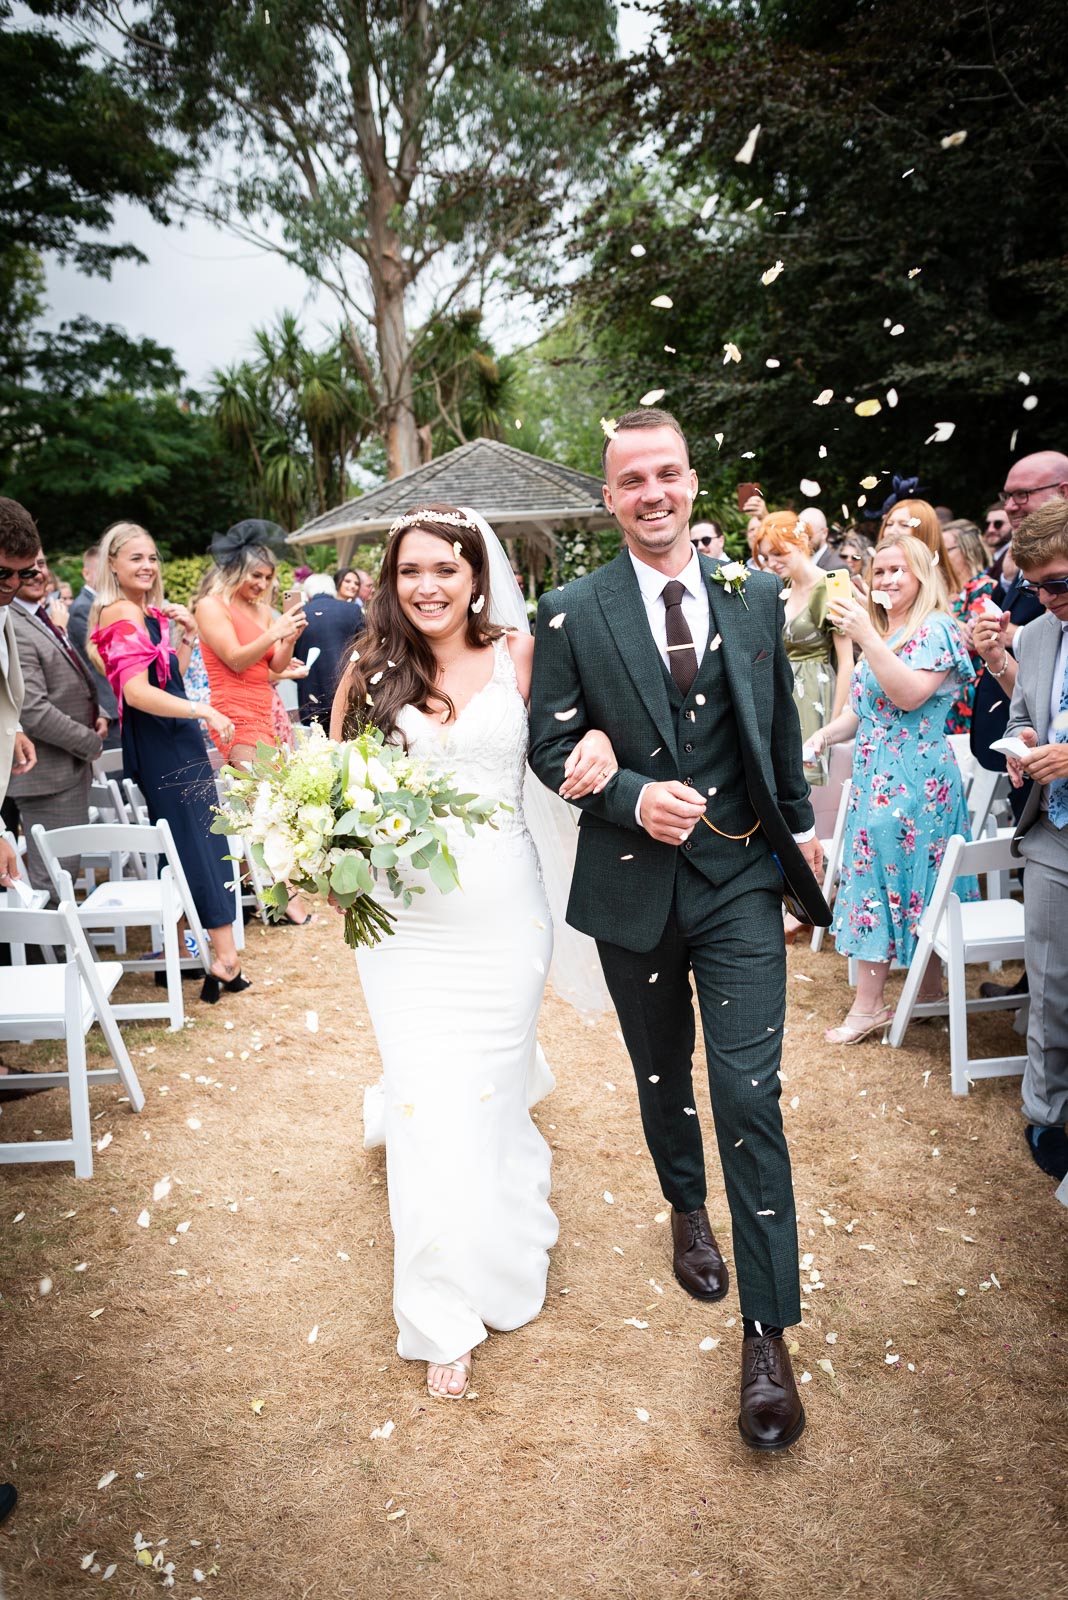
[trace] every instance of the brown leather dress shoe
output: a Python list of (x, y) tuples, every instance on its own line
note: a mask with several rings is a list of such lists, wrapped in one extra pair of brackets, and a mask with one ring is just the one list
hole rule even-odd
[(743, 1440), (752, 1448), (770, 1451), (787, 1447), (799, 1437), (805, 1426), (805, 1413), (796, 1386), (788, 1352), (781, 1337), (743, 1338), (741, 1390), (741, 1406), (738, 1424)]
[(705, 1301), (718, 1301), (728, 1292), (729, 1276), (710, 1226), (706, 1208), (702, 1206), (694, 1212), (683, 1214), (673, 1209), (671, 1216), (673, 1240), (673, 1268), (676, 1279), (692, 1297)]

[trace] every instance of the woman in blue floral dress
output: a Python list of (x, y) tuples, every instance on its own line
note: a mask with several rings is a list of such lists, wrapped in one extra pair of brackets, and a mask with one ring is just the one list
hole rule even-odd
[[(944, 731), (947, 709), (974, 673), (954, 618), (948, 613), (931, 554), (916, 537), (905, 536), (877, 547), (867, 609), (854, 600), (832, 604), (830, 618), (865, 653), (852, 678), (850, 706), (815, 739), (820, 748), (855, 737), (852, 785), (833, 928), (839, 952), (859, 958), (858, 986), (853, 1006), (841, 1025), (825, 1032), (828, 1043), (853, 1044), (888, 1025), (893, 1013), (884, 1003), (885, 980), (894, 958), (907, 967), (914, 955), (918, 928), (951, 835), (971, 836), (959, 769)], [(920, 992), (920, 1000), (933, 999), (941, 992), (941, 967), (933, 961)], [(977, 898), (977, 884), (966, 880), (957, 885), (963, 899)]]

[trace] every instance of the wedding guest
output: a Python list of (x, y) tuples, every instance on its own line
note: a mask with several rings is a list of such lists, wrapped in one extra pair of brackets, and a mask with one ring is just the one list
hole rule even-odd
[(375, 581), (371, 574), (363, 569), (357, 569), (357, 575), (359, 582), (356, 598), (365, 609), (375, 593)]
[(798, 515), (798, 520), (802, 522), (808, 532), (813, 562), (823, 571), (837, 570), (845, 567), (845, 562), (829, 543), (827, 518), (817, 506), (807, 506)]
[[(38, 823), (47, 830), (88, 824), (92, 761), (100, 754), (108, 723), (99, 710), (92, 676), (65, 634), (54, 625), (44, 604), (48, 565), (41, 549), (37, 549), (32, 576), (23, 579), (10, 609), (25, 689), (21, 720), (37, 751), (37, 763), (30, 773), (12, 778), (7, 797), (16, 803), (26, 847), (26, 872), (32, 887), (53, 893), (51, 879), (31, 831)], [(67, 858), (62, 864), (77, 877), (78, 862)]]
[[(299, 605), (275, 617), (267, 600), (274, 587), (277, 561), (269, 544), (285, 534), (276, 524), (248, 518), (211, 541), (215, 566), (208, 573), (195, 615), (213, 705), (228, 719), (231, 734), (226, 739), (208, 724), (216, 747), (229, 765), (250, 765), (260, 744), (284, 748), (293, 738), (288, 718), (273, 689), (271, 679), (288, 676), (295, 642), (305, 623), (303, 608)], [(294, 926), (305, 926), (311, 919), (298, 895), (292, 895), (284, 919)]]
[(951, 599), (953, 582), (949, 569), (949, 560), (945, 549), (941, 523), (932, 505), (924, 499), (899, 499), (884, 516), (878, 534), (877, 545), (889, 536), (914, 536), (924, 544), (934, 559), (937, 580), (947, 610)]
[[(825, 1033), (828, 1043), (852, 1045), (887, 1026), (893, 1015), (883, 996), (891, 961), (909, 965), (915, 953), (917, 931), (951, 834), (970, 835), (960, 771), (943, 729), (948, 703), (973, 672), (925, 544), (906, 533), (885, 538), (876, 549), (872, 569), (872, 589), (866, 609), (855, 600), (831, 602), (830, 618), (864, 653), (853, 675), (850, 706), (812, 743), (818, 748), (855, 737), (852, 785), (833, 926), (838, 952), (859, 958), (856, 997), (843, 1023)], [(941, 971), (932, 960), (918, 996), (924, 1002), (941, 995)], [(964, 900), (978, 897), (977, 885), (961, 880), (955, 890)]]
[[(171, 829), (196, 909), (211, 941), (214, 957), (200, 997), (209, 1003), (218, 1002), (221, 987), (235, 993), (251, 986), (241, 973), (232, 928), (234, 905), (228, 885), (232, 871), (226, 838), (211, 831), (215, 787), (201, 734), (192, 724), (202, 719), (226, 743), (233, 739), (232, 720), (209, 703), (189, 703), (182, 679), (196, 625), (187, 608), (164, 601), (159, 556), (153, 540), (141, 526), (123, 521), (106, 531), (100, 547), (98, 594), (90, 615), (89, 634), (92, 658), (110, 680), (120, 706), (125, 772), (143, 791), (152, 822), (164, 817)], [(171, 645), (170, 628), (173, 623), (181, 638), (176, 651)]]
[(1013, 839), (1013, 851), (1028, 862), (1024, 884), (1025, 956), (1030, 995), (1027, 1060), (1023, 1076), (1023, 1102), (1028, 1148), (1038, 1167), (1059, 1181), (1068, 1174), (1068, 942), (1064, 937), (1068, 921), (1068, 499), (1053, 494), (1013, 530), (1013, 555), (1046, 612), (1023, 628), (1014, 640), (1018, 666), (1007, 733), (1030, 747), (1026, 757), (1008, 759), (1008, 770), (1014, 786), (1031, 777), (1034, 784)]
[[(811, 554), (807, 524), (791, 511), (773, 513), (764, 519), (755, 550), (763, 566), (786, 582), (784, 639), (793, 674), (794, 696), (800, 722), (803, 746), (807, 746), (811, 735), (823, 730), (846, 707), (854, 654), (849, 640), (832, 626), (828, 613), (827, 573), (817, 565)], [(804, 766), (804, 775), (810, 786), (823, 786), (828, 781), (828, 759), (825, 751)]]
[(234, 731), (229, 742), (212, 735), (225, 760), (235, 765), (251, 763), (258, 743), (276, 744), (270, 674), (282, 675), (290, 663), (296, 638), (305, 625), (303, 609), (298, 604), (275, 619), (267, 602), (275, 580), (277, 561), (269, 543), (283, 533), (275, 524), (248, 518), (211, 542), (215, 566), (210, 572), (194, 613), (213, 704), (226, 715)]
[(692, 524), (690, 530), (690, 542), (700, 555), (722, 557), (725, 549), (725, 535), (718, 523), (711, 519), (706, 519)]
[(84, 552), (82, 569), (83, 585), (70, 607), (67, 629), (68, 636), (79, 656), (92, 674), (95, 692), (101, 715), (107, 719), (108, 731), (104, 738), (104, 748), (116, 749), (121, 747), (118, 705), (114, 694), (105, 676), (97, 671), (89, 658), (87, 637), (89, 616), (96, 591), (99, 545), (92, 545)]
[(338, 598), (347, 602), (354, 602), (359, 598), (360, 577), (356, 569), (342, 568), (334, 576), (334, 588)]
[(839, 553), (850, 575), (853, 586), (861, 601), (866, 601), (868, 590), (868, 575), (875, 546), (865, 535), (855, 529), (848, 529), (839, 547)]
[(298, 720), (305, 724), (318, 723), (326, 729), (329, 725), (331, 705), (343, 668), (347, 663), (356, 638), (363, 632), (365, 624), (363, 608), (359, 602), (346, 602), (336, 595), (330, 577), (312, 575), (302, 585), (305, 596), (304, 611), (307, 625), (298, 638), (294, 650), (295, 659), (306, 662), (313, 649), (318, 651), (305, 679), (300, 683)]
[[(1010, 549), (1006, 554), (1002, 566), (1002, 582), (994, 591), (991, 607), (973, 620), (971, 628), (971, 648), (985, 666), (976, 683), (970, 727), (971, 750), (979, 764), (987, 770), (1006, 772), (1005, 756), (989, 747), (1005, 736), (1017, 671), (1013, 647), (1020, 629), (1043, 614), (1043, 607), (1034, 592), (1022, 579)], [(1031, 785), (1026, 782), (1023, 788), (1010, 791), (1009, 800), (1018, 822)]]
[(993, 603), (995, 581), (984, 569), (989, 558), (976, 524), (958, 519), (945, 524), (942, 531), (952, 590), (952, 610), (970, 653), (976, 677), (970, 685), (964, 686), (949, 711), (946, 730), (949, 735), (969, 732), (976, 683), (983, 673), (983, 658), (971, 647), (972, 627), (977, 618), (982, 617)]

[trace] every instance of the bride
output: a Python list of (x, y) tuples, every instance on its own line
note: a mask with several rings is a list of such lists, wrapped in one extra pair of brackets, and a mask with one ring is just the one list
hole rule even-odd
[[(394, 1237), (394, 1306), (400, 1356), (427, 1362), (427, 1391), (436, 1398), (461, 1399), (468, 1390), (473, 1349), (492, 1330), (516, 1329), (538, 1315), (544, 1300), (549, 1252), (559, 1228), (548, 1202), (551, 1156), (527, 1109), (554, 1087), (536, 1039), (537, 1019), (553, 948), (553, 927), (537, 856), (524, 813), (529, 688), (534, 645), (514, 575), (495, 534), (475, 513), (448, 506), (425, 506), (393, 523), (367, 625), (335, 696), (330, 736), (346, 739), (370, 722), (421, 760), (455, 773), (461, 787), (512, 807), (469, 838), (458, 823), (450, 832), (462, 887), (451, 894), (417, 893), (408, 908), (394, 900), (395, 934), (356, 958), (383, 1065), (383, 1108), (390, 1214)], [(601, 790), (616, 768), (611, 743), (593, 731), (572, 751), (563, 794), (576, 797)], [(552, 797), (529, 779), (537, 812)], [(568, 966), (597, 969), (581, 949)]]

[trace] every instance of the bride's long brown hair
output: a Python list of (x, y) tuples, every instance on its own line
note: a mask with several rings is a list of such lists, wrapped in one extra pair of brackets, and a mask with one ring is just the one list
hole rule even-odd
[(351, 738), (371, 724), (388, 737), (395, 732), (400, 710), (409, 703), (427, 712), (431, 699), (447, 707), (449, 721), (455, 717), (455, 707), (437, 684), (438, 665), (428, 640), (405, 616), (398, 599), (397, 580), (400, 547), (407, 531), (420, 531), (440, 539), (470, 564), (474, 575), (475, 605), (481, 595), (483, 604), (467, 613), (466, 642), (472, 648), (484, 649), (507, 631), (489, 622), (490, 604), (489, 574), (484, 543), (478, 528), (466, 521), (435, 521), (435, 514), (463, 518), (460, 507), (430, 503), (404, 515), (404, 526), (391, 534), (386, 547), (375, 592), (367, 607), (365, 631), (354, 640), (354, 656), (345, 676), (347, 691), (341, 738)]

